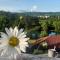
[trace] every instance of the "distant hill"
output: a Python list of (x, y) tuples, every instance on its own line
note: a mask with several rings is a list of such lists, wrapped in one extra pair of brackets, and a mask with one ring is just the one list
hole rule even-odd
[(53, 16), (60, 16), (60, 12), (25, 12), (23, 13), (19, 13), (23, 15), (35, 16), (46, 16), (44, 15)]
[(44, 15), (53, 16), (60, 16), (60, 12), (12, 12), (0, 11), (0, 15), (15, 15), (16, 14), (22, 16), (20, 15), (25, 16), (46, 16)]

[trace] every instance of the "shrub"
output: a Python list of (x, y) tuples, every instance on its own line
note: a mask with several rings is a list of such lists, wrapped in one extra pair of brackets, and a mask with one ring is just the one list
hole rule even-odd
[(41, 31), (40, 36), (40, 37), (44, 37), (48, 35), (49, 34), (45, 31)]

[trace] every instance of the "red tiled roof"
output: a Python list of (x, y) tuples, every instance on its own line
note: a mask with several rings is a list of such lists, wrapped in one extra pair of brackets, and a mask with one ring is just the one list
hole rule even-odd
[(45, 41), (48, 43), (48, 45), (53, 45), (60, 44), (60, 35), (55, 35), (48, 37)]
[(56, 47), (60, 48), (60, 35), (52, 35), (54, 36), (49, 36), (41, 38), (39, 38), (39, 39), (35, 41), (33, 45), (39, 44), (40, 43), (44, 41), (45, 41), (49, 44), (47, 45), (51, 47), (57, 46)]

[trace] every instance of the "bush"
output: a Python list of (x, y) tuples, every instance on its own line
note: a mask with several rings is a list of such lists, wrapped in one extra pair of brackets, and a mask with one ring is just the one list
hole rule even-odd
[(30, 32), (26, 35), (32, 39), (36, 39), (40, 36), (39, 35), (37, 31), (34, 31)]
[(44, 37), (48, 35), (49, 34), (45, 31), (41, 31), (40, 36), (40, 37)]

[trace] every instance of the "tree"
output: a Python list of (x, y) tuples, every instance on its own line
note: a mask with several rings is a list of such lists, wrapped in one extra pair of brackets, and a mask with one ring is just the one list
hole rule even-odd
[(48, 25), (47, 21), (40, 21), (40, 26), (41, 24), (42, 31), (46, 31), (47, 33), (48, 29)]
[(5, 27), (7, 24), (6, 25), (7, 19), (6, 21), (6, 16), (1, 15), (0, 18), (0, 31), (4, 31)]
[(55, 28), (55, 32), (60, 32), (60, 21), (57, 20), (53, 22), (53, 27)]

